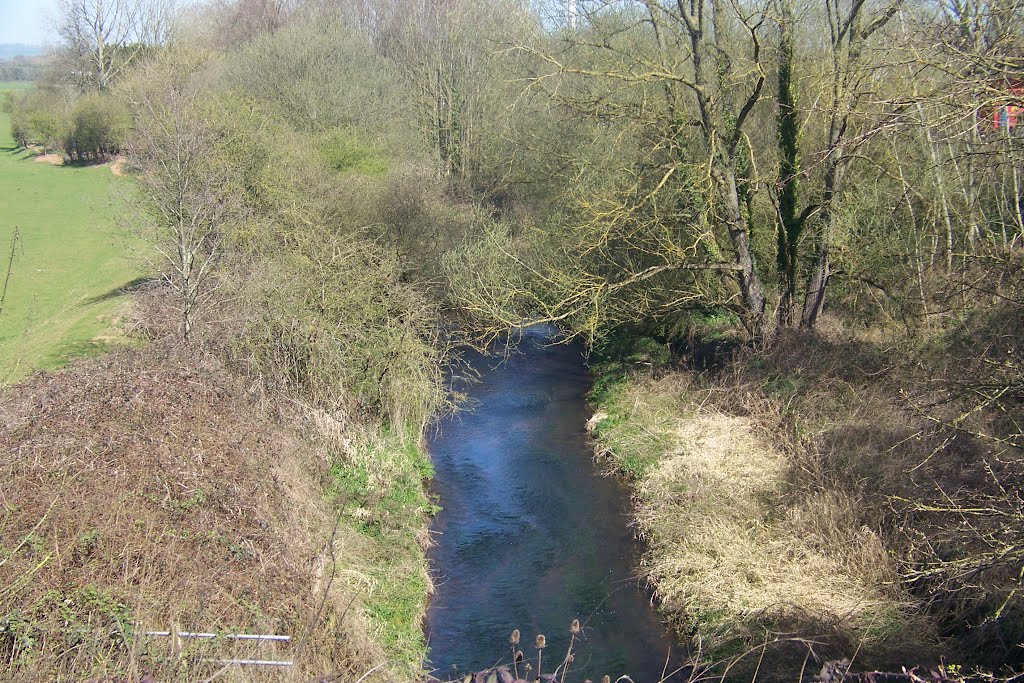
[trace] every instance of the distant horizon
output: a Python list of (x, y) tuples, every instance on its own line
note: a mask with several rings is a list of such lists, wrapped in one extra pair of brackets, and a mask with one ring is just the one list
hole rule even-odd
[(0, 61), (5, 61), (20, 58), (32, 59), (44, 56), (49, 52), (49, 48), (45, 46), (27, 44), (29, 43), (0, 43)]

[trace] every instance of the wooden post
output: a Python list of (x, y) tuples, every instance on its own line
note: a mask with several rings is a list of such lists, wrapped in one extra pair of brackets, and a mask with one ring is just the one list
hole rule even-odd
[(7, 293), (9, 281), (13, 266), (13, 262), (15, 257), (17, 244), (20, 237), (20, 227), (16, 226), (12, 237), (10, 253), (2, 292), (0, 295), (0, 314), (2, 314)]

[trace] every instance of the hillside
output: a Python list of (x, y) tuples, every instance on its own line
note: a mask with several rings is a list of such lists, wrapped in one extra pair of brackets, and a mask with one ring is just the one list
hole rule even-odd
[[(0, 394), (0, 549), (0, 653), (14, 681), (48, 680), (69, 674), (97, 678), (124, 671), (153, 672), (160, 680), (199, 681), (214, 671), (198, 660), (213, 656), (295, 659), (298, 675), (361, 675), (379, 664), (378, 674), (390, 677), (417, 665), (417, 660), (396, 661), (397, 641), (418, 626), (425, 581), (422, 553), (412, 535), (403, 548), (394, 532), (387, 536), (387, 554), (381, 552), (382, 535), (363, 533), (356, 521), (338, 511), (347, 498), (331, 494), (348, 461), (373, 444), (384, 463), (388, 446), (352, 425), (250, 392), (252, 387), (209, 356), (155, 346), (116, 353), (31, 379)], [(139, 630), (173, 629), (291, 635), (291, 646), (186, 644), (183, 659), (169, 658), (173, 642), (139, 637)], [(421, 582), (408, 611), (398, 603), (399, 581)]]

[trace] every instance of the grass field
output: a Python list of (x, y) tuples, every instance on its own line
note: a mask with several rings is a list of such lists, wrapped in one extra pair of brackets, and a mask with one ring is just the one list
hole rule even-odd
[[(20, 231), (0, 319), (0, 385), (16, 381), (35, 370), (57, 367), (78, 356), (94, 354), (127, 339), (119, 322), (128, 298), (119, 291), (141, 275), (141, 265), (132, 257), (131, 239), (117, 223), (118, 200), (113, 186), (118, 182), (108, 166), (80, 167), (59, 167), (33, 161), (30, 154), (15, 149), (10, 133), (8, 114), (0, 113), (0, 291), (7, 273), (13, 235), (16, 228)], [(12, 85), (0, 82), (0, 94)]]

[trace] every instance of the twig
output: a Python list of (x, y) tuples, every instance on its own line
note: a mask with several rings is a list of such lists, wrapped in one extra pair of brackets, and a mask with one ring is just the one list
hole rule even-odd
[[(337, 561), (334, 546), (342, 519), (342, 513), (339, 512), (331, 535), (328, 541), (328, 550), (331, 560), (331, 571), (323, 591), (322, 599), (314, 612), (304, 631), (296, 648), (294, 659), (299, 661), (309, 636), (315, 628), (320, 619), (328, 598), (330, 590), (337, 573)], [(354, 602), (355, 596), (351, 598)]]

